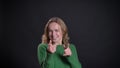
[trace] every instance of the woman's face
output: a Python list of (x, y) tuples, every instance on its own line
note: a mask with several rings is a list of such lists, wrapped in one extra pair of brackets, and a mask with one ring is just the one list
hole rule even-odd
[(49, 37), (52, 42), (52, 43), (57, 44), (62, 44), (62, 31), (60, 25), (55, 22), (53, 22), (49, 24), (48, 29), (49, 29), (48, 32)]

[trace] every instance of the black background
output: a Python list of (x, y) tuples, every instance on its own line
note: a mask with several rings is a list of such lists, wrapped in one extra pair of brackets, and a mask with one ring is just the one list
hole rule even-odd
[(5, 1), (1, 1), (1, 6), (0, 4), (2, 11), (1, 10), (1, 15), (0, 32), (0, 39), (2, 42), (0, 43), (1, 51), (1, 61), (3, 68), (7, 67), (12, 68), (40, 68), (37, 57), (37, 47), (40, 42), (41, 44), (41, 35), (42, 37), (44, 27), (49, 18), (56, 16), (60, 17), (65, 21), (67, 26), (69, 30), (70, 42), (76, 45), (77, 50), (79, 59), (82, 64), (83, 68), (120, 68), (119, 65), (119, 60), (120, 62), (119, 55), (120, 39), (119, 21), (120, 23), (119, 16), (120, 18), (119, 9), (119, 1), (115, 0), (111, 1), (103, 0), (94, 1), (90, 0), (79, 1), (49, 0), (38, 0), (40, 1), (32, 0), (19, 0), (9, 1), (3, 0)]

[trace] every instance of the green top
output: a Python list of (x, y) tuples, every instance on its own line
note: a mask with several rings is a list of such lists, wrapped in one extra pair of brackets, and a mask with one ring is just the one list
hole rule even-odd
[(38, 54), (38, 60), (40, 64), (41, 68), (82, 68), (81, 63), (79, 61), (76, 49), (74, 45), (72, 44), (70, 44), (70, 48), (72, 52), (72, 55), (70, 56), (63, 56), (64, 52), (64, 49), (62, 45), (58, 45), (56, 49), (56, 52), (54, 53), (49, 53), (47, 50), (47, 46), (49, 45), (45, 44), (39, 44), (38, 49), (37, 56)]

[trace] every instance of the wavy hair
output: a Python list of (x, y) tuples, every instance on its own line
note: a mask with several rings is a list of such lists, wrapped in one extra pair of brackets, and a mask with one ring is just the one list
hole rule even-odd
[(48, 27), (50, 23), (54, 22), (58, 24), (59, 25), (60, 25), (62, 32), (63, 36), (62, 34), (63, 38), (62, 36), (62, 43), (65, 47), (66, 49), (69, 45), (69, 42), (68, 29), (66, 25), (62, 19), (58, 17), (54, 17), (50, 18), (45, 26), (44, 30), (44, 34), (42, 36), (42, 43), (49, 43), (50, 40), (48, 36), (48, 31), (49, 31)]

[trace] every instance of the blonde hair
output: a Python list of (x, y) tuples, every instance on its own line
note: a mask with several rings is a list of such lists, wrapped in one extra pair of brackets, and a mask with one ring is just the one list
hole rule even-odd
[(49, 31), (48, 27), (50, 23), (54, 22), (58, 24), (59, 25), (60, 25), (62, 32), (63, 36), (62, 39), (62, 43), (65, 47), (66, 49), (69, 45), (69, 42), (68, 29), (66, 25), (62, 19), (58, 17), (52, 17), (52, 19), (51, 17), (45, 26), (44, 31), (44, 33), (42, 37), (42, 43), (49, 43), (50, 40), (48, 36), (48, 31)]

